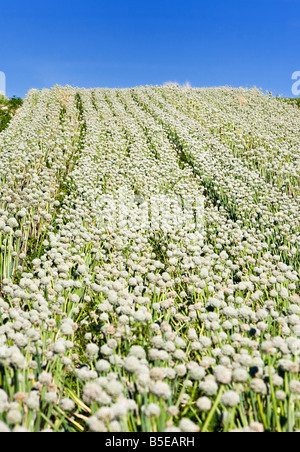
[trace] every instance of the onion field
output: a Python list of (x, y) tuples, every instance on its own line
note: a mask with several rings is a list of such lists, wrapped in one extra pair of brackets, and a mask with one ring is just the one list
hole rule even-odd
[(29, 91), (22, 106), (0, 135), (0, 432), (292, 432), (300, 430), (300, 299), (299, 282), (300, 260), (300, 111), (298, 107), (253, 88), (193, 88), (168, 84), (127, 89), (85, 89), (68, 86)]

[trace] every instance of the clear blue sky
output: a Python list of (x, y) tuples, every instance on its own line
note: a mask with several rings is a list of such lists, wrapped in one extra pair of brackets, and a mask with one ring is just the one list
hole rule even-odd
[(30, 88), (51, 87), (56, 84), (64, 85), (68, 84), (83, 87), (126, 87), (149, 84), (156, 85), (167, 81), (190, 82), (192, 86), (255, 86), (291, 97), (292, 73), (300, 70), (300, 0), (138, 0), (60, 0), (42, 1), (13, 0), (0, 3), (0, 71), (6, 72), (7, 96), (17, 95), (23, 97)]

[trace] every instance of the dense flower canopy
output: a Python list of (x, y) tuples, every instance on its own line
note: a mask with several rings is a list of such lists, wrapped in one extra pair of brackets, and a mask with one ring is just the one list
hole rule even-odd
[[(211, 431), (295, 431), (300, 428), (299, 375), (300, 331), (299, 263), (300, 217), (300, 116), (297, 108), (254, 89), (212, 88), (201, 89), (167, 85), (120, 90), (61, 87), (29, 91), (23, 106), (0, 137), (0, 431)], [(163, 196), (168, 200), (191, 200), (189, 215), (179, 225), (165, 205), (149, 223), (149, 205)], [(122, 193), (134, 201), (122, 217), (116, 215), (116, 209), (124, 209)], [(201, 221), (195, 222), (195, 206), (202, 199)]]

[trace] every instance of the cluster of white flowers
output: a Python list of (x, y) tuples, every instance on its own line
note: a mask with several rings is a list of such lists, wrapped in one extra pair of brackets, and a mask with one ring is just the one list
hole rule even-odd
[[(0, 431), (92, 430), (97, 432), (139, 430), (192, 431), (209, 430), (211, 421), (215, 428), (234, 431), (295, 430), (300, 429), (299, 370), (300, 337), (299, 254), (300, 229), (299, 220), (299, 138), (296, 133), (300, 120), (294, 107), (265, 95), (255, 89), (194, 89), (168, 85), (123, 90), (63, 88), (29, 92), (22, 109), (0, 136), (0, 383)], [(159, 213), (156, 223), (144, 221), (134, 207), (126, 221), (108, 222), (123, 193), (140, 204), (161, 195), (178, 199), (205, 200), (205, 214), (200, 226), (195, 220), (193, 208), (189, 220), (179, 228), (167, 210)], [(52, 422), (55, 416), (64, 421)]]

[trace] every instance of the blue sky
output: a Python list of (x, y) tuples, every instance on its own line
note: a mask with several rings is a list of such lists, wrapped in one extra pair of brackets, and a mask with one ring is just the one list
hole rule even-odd
[(127, 87), (149, 84), (156, 85), (169, 81), (190, 82), (192, 86), (255, 86), (292, 98), (292, 73), (300, 70), (300, 0), (187, 0), (183, 1), (173, 0), (65, 0), (39, 1), (15, 0), (0, 3), (0, 70), (6, 73), (6, 95), (24, 96), (30, 88), (40, 88), (67, 84), (82, 87)]

